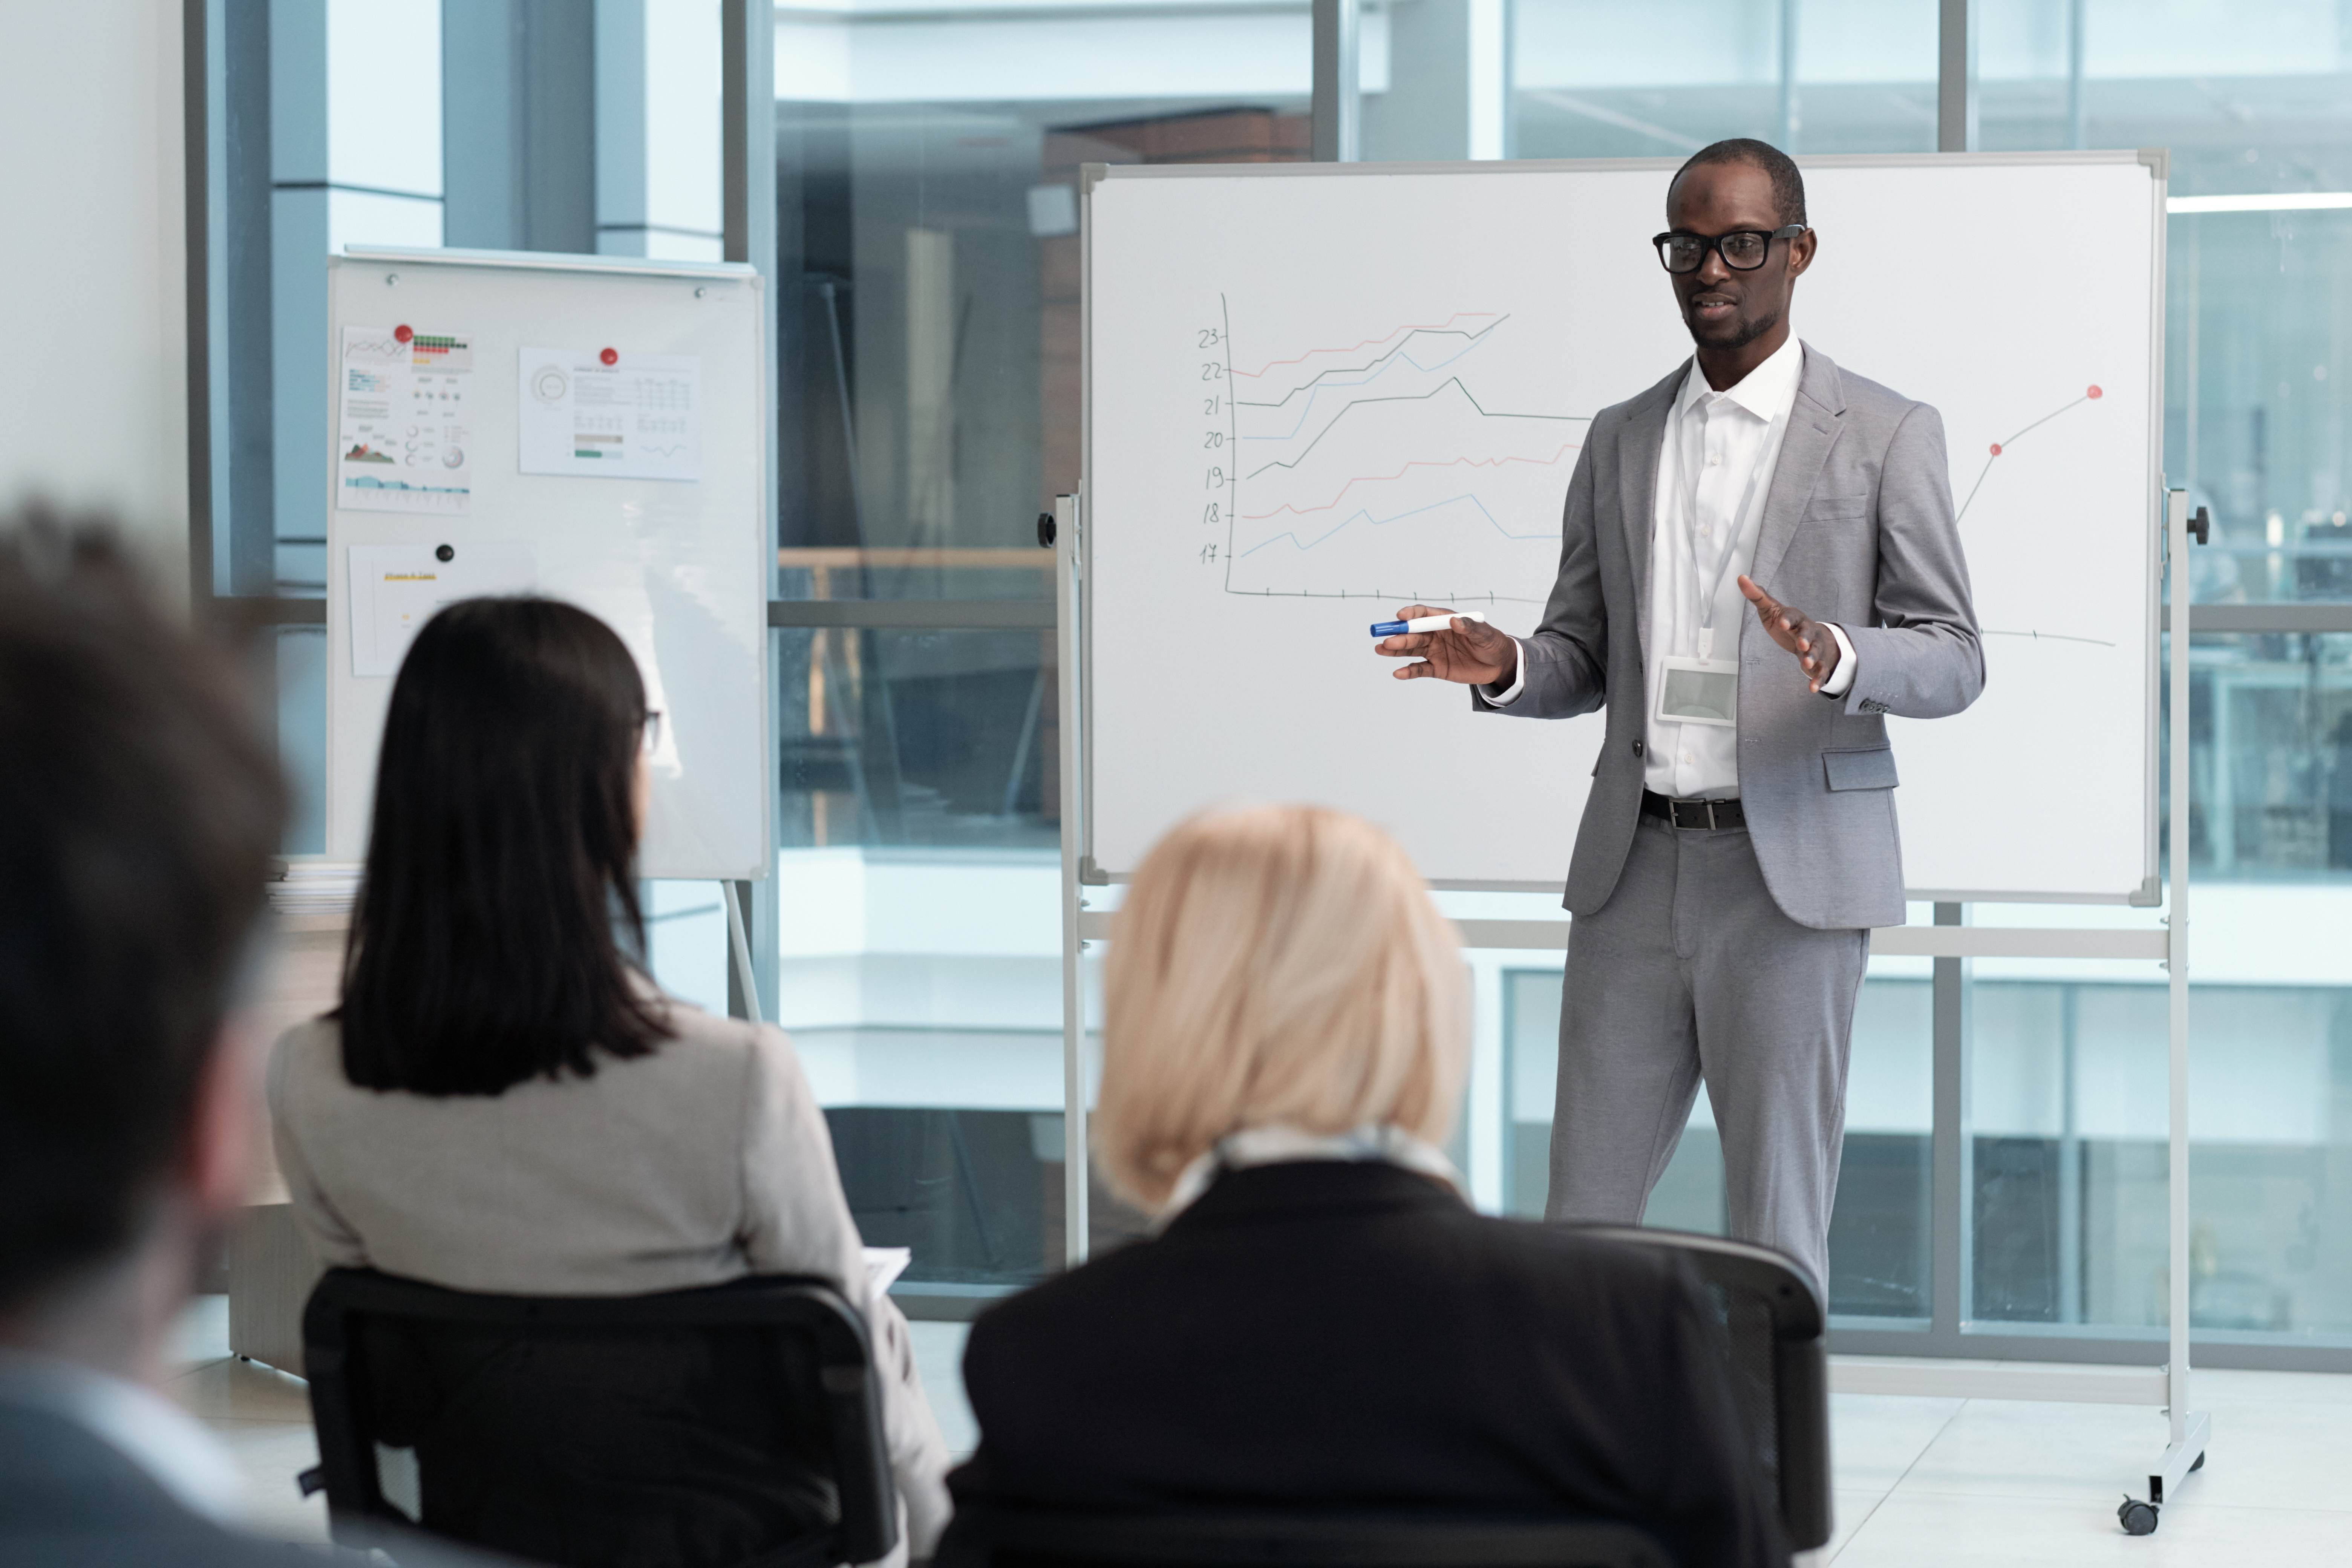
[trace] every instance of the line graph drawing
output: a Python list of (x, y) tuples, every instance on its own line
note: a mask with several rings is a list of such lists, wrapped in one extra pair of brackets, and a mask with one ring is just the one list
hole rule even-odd
[(1220, 295), (1224, 428), (1205, 442), (1223, 448), (1229, 466), (1211, 465), (1211, 515), (1223, 511), (1224, 546), (1202, 548), (1202, 565), (1222, 562), (1224, 592), (1244, 596), (1538, 605), (1554, 570), (1566, 466), (1580, 450), (1591, 416), (1542, 406), (1555, 376), (1542, 349), (1502, 310), (1435, 311), (1369, 334), (1331, 333), (1332, 342), (1249, 363), (1235, 353), (1231, 299)]
[(1974, 483), (1956, 513), (1956, 522), (1964, 519), (1997, 460), (2022, 437), (2082, 405), (2101, 399), (2104, 395), (2101, 384), (2091, 384), (2083, 395), (2033, 421), (2005, 440), (1991, 442), (1988, 457)]

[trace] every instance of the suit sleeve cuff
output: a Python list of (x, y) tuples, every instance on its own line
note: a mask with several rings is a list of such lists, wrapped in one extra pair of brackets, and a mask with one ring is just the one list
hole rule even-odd
[(1842, 626), (1832, 623), (1823, 623), (1834, 637), (1840, 651), (1840, 658), (1836, 668), (1821, 689), (1820, 695), (1832, 699), (1843, 697), (1852, 688), (1856, 678), (1857, 663), (1853, 647)]
[(1513, 638), (1516, 666), (1514, 679), (1507, 689), (1499, 693), (1493, 692), (1491, 686), (1480, 686), (1473, 688), (1480, 701), (1488, 706), (1497, 708), (1506, 707), (1515, 702), (1523, 692), (1525, 681), (1525, 646), (1519, 639)]

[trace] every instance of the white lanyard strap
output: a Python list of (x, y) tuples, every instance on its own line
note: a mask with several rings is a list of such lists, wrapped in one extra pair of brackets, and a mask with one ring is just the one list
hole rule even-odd
[[(1715, 567), (1703, 590), (1699, 585), (1701, 573), (1697, 532), (1699, 471), (1704, 465), (1692, 460), (1687, 431), (1678, 444), (1678, 458), (1687, 471), (1683, 487), (1685, 499), (1685, 531), (1692, 552), (1694, 593), (1697, 595), (1696, 621), (1699, 631), (1699, 658), (1712, 658), (1713, 623), (1721, 585), (1756, 507), (1759, 505), (1762, 476), (1789, 416), (1784, 409), (1769, 422), (1741, 497), (1724, 536)], [(1684, 418), (1687, 422), (1691, 410), (1685, 410)]]

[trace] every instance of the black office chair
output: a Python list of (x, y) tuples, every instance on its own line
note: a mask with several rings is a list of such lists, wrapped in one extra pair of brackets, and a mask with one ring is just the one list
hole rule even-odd
[(1191, 1507), (1181, 1512), (1091, 1513), (967, 1503), (960, 1505), (934, 1560), (934, 1568), (1253, 1568), (1276, 1563), (1285, 1568), (1674, 1568), (1670, 1559), (1649, 1533), (1617, 1521), (1412, 1512), (1221, 1510)]
[(1630, 1244), (1672, 1251), (1687, 1259), (1707, 1291), (1726, 1332), (1735, 1400), (1752, 1448), (1759, 1457), (1777, 1491), (1785, 1534), (1792, 1550), (1808, 1550), (1825, 1544), (1832, 1531), (1824, 1309), (1818, 1287), (1801, 1265), (1771, 1248), (1712, 1236), (1631, 1226), (1581, 1226), (1583, 1232)]
[(897, 1512), (866, 1328), (860, 1315), (826, 1283), (808, 1279), (757, 1277), (717, 1287), (630, 1298), (520, 1298), (462, 1293), (365, 1270), (332, 1269), (319, 1282), (303, 1316), (307, 1368), (332, 1530), (338, 1543), (366, 1548), (402, 1526), (568, 1568), (658, 1563), (679, 1568), (814, 1568), (876, 1561), (897, 1544)]

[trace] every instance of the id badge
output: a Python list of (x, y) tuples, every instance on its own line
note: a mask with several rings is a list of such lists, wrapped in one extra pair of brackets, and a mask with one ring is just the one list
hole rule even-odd
[(1736, 724), (1738, 668), (1738, 661), (1669, 657), (1663, 660), (1664, 670), (1654, 714), (1659, 721), (1732, 726)]

